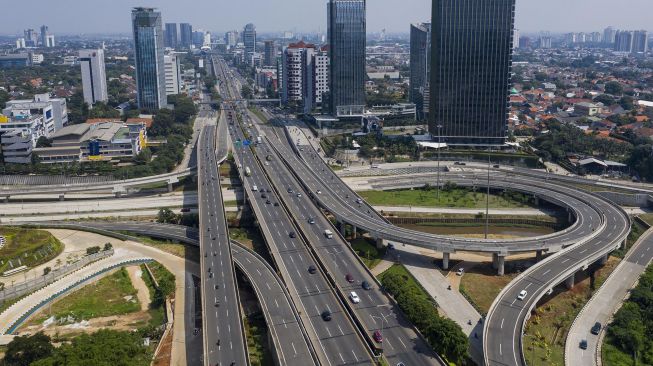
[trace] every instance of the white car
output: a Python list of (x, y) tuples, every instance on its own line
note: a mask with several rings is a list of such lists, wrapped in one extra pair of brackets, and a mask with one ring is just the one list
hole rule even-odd
[(461, 276), (464, 274), (464, 268), (462, 267), (458, 269), (456, 273), (456, 275)]
[(527, 295), (527, 291), (526, 290), (522, 290), (517, 297), (518, 300), (524, 300)]
[(358, 304), (360, 301), (360, 299), (356, 292), (351, 291), (350, 296), (349, 296), (352, 302), (356, 304)]

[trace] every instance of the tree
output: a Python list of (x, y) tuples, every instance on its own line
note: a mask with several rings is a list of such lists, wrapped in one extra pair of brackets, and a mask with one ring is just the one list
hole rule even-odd
[(606, 94), (617, 95), (621, 95), (623, 92), (623, 87), (619, 82), (613, 81), (611, 81), (605, 84), (605, 92)]
[(157, 218), (157, 222), (160, 223), (169, 223), (176, 224), (178, 221), (178, 216), (168, 208), (161, 208), (158, 213)]
[(45, 267), (43, 271), (43, 276), (47, 276), (51, 271), (51, 267)]
[(4, 109), (6, 106), (6, 102), (10, 100), (10, 96), (8, 92), (6, 90), (0, 89), (0, 109)]
[(94, 246), (86, 249), (87, 255), (90, 255), (98, 253), (100, 251), (100, 247), (98, 246)]
[(44, 136), (40, 136), (38, 140), (37, 141), (36, 146), (37, 148), (46, 147), (51, 147), (52, 145), (52, 141), (48, 139), (48, 138)]
[(606, 106), (610, 106), (616, 103), (614, 98), (610, 96), (605, 94), (601, 94), (594, 98), (593, 101), (599, 103), (599, 102), (604, 104)]
[(253, 92), (251, 88), (247, 85), (243, 85), (241, 91), (241, 93), (244, 99), (251, 99), (253, 96)]
[(30, 365), (34, 362), (50, 356), (53, 352), (54, 348), (51, 343), (50, 337), (40, 332), (30, 336), (20, 336), (15, 338), (8, 344), (4, 359), (4, 364), (7, 366), (26, 366)]
[(630, 96), (623, 96), (619, 101), (619, 103), (624, 110), (632, 110), (635, 108), (634, 103), (634, 98)]
[(104, 248), (103, 249), (104, 251), (108, 251), (112, 249), (113, 248), (111, 243), (109, 242), (108, 242), (104, 244)]

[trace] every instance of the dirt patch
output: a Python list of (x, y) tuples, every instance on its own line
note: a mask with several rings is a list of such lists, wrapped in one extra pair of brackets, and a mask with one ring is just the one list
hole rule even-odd
[(126, 268), (130, 278), (130, 279), (134, 287), (137, 291), (137, 297), (141, 307), (141, 311), (147, 311), (151, 302), (149, 289), (143, 280), (142, 276), (143, 274), (140, 266), (130, 266)]
[(173, 337), (173, 329), (171, 329), (161, 341), (161, 345), (152, 363), (153, 366), (170, 366), (171, 362), (171, 356)]
[(84, 333), (90, 334), (104, 328), (109, 328), (113, 330), (124, 331), (131, 331), (143, 326), (149, 321), (151, 317), (147, 311), (139, 311), (139, 312), (117, 316), (111, 316), (107, 317), (95, 318), (85, 321), (59, 325), (49, 321), (44, 322), (44, 324), (37, 324), (25, 326), (20, 329), (20, 333), (27, 333), (34, 334), (41, 331), (50, 336), (56, 338), (71, 336), (75, 336)]

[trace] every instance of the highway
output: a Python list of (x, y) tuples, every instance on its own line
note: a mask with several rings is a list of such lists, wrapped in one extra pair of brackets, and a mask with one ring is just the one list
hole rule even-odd
[[(279, 192), (273, 190), (250, 149), (243, 145), (244, 137), (238, 125), (235, 109), (227, 108), (231, 136), (235, 159), (242, 176), (243, 186), (275, 263), (293, 298), (322, 364), (327, 365), (369, 365), (373, 363), (368, 348), (359, 334), (346, 310), (312, 256), (303, 239), (279, 200)], [(330, 320), (323, 320), (323, 314), (326, 310), (330, 313)], [(316, 267), (315, 273), (308, 272), (311, 265)]]
[(223, 204), (216, 152), (216, 126), (211, 125), (204, 128), (200, 135), (197, 148), (198, 158), (198, 193), (200, 226), (200, 255), (202, 299), (204, 350), (204, 365), (245, 365), (249, 362), (240, 308), (235, 272)]

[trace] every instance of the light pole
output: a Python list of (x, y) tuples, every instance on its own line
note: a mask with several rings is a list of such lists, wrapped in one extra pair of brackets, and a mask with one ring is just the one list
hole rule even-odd
[(486, 204), (485, 225), (485, 234), (484, 236), (486, 240), (488, 238), (489, 224), (489, 206), (490, 184), (490, 150), (488, 150), (488, 155), (487, 176), (487, 183), (486, 200)]
[[(386, 314), (381, 313), (380, 312), (378, 316), (373, 315), (369, 315), (374, 319), (379, 319), (381, 322), (380, 334), (383, 336), (384, 323), (388, 322), (387, 318), (394, 315), (392, 311), (390, 311)], [(376, 307), (390, 307), (389, 303), (388, 305), (379, 305)], [(383, 353), (383, 347), (381, 343), (381, 353)]]
[(442, 126), (443, 125), (439, 124), (435, 127), (437, 127), (438, 133), (438, 144), (437, 171), (437, 200), (439, 203), (440, 193), (440, 151), (442, 147), (441, 144), (441, 130)]

